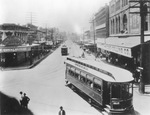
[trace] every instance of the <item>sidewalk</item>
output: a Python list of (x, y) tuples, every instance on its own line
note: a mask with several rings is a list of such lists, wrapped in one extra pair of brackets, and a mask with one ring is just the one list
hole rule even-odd
[(150, 85), (146, 85), (145, 88), (145, 93), (144, 94), (140, 94), (139, 91), (139, 87), (138, 86), (134, 87), (133, 100), (133, 104), (135, 111), (136, 115), (150, 115)]
[(0, 71), (5, 71), (14, 70), (18, 70), (29, 69), (34, 67), (38, 64), (53, 52), (49, 52), (49, 53), (44, 56), (43, 56), (39, 59), (34, 60), (33, 64), (32, 65), (28, 64), (31, 63), (29, 61), (18, 66), (14, 67), (0, 68)]
[[(135, 85), (134, 83), (134, 87), (133, 91), (134, 89), (133, 96), (133, 108), (134, 106), (135, 114), (133, 115), (150, 115), (150, 85), (145, 85), (145, 92), (144, 94), (140, 94), (139, 91), (139, 85)], [(98, 58), (94, 58), (96, 57), (92, 54), (89, 54), (85, 53), (85, 58), (90, 59), (92, 59), (98, 61), (103, 61), (103, 59)]]

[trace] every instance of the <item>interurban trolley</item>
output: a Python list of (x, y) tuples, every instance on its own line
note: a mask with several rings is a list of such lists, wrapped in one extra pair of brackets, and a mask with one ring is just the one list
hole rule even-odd
[(89, 60), (81, 58), (71, 57), (67, 57), (66, 62), (65, 60), (66, 68), (66, 73), (65, 80), (66, 78), (66, 83), (69, 84), (82, 92), (87, 95), (89, 102), (92, 101), (98, 104), (98, 105), (106, 110), (111, 113), (126, 112), (132, 110), (133, 110), (133, 103), (132, 105), (133, 97), (133, 80), (132, 73), (124, 69), (120, 68), (107, 64), (103, 62), (98, 62), (94, 60)]
[(64, 56), (68, 55), (68, 49), (66, 45), (63, 45), (61, 49), (61, 53), (63, 57)]

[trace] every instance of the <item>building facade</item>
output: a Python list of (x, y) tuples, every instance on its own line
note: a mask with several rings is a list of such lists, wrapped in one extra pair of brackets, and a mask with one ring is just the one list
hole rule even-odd
[(107, 38), (109, 35), (109, 6), (106, 4), (105, 6), (99, 9), (99, 10), (95, 15), (94, 23), (95, 27), (94, 26), (95, 29), (96, 39), (101, 38)]
[[(131, 6), (135, 6), (138, 7), (141, 5), (136, 2), (129, 2), (132, 0), (111, 0), (109, 4), (109, 37), (106, 39), (97, 40), (97, 46), (102, 56), (105, 56), (107, 61), (109, 62), (128, 69), (135, 74), (137, 69), (140, 65), (141, 59), (141, 54), (140, 49), (141, 43), (140, 38), (141, 24), (141, 19), (139, 14), (133, 12), (140, 12), (140, 8), (131, 8)], [(144, 29), (145, 33), (144, 46), (144, 58), (143, 63), (144, 63), (143, 67), (144, 75), (144, 82), (146, 83), (150, 83), (150, 34), (150, 16), (147, 14), (145, 14), (144, 25), (145, 23), (145, 27)], [(148, 7), (150, 6), (150, 2), (148, 2), (144, 4), (144, 8), (148, 11), (149, 11)]]
[(3, 24), (1, 25), (0, 26), (1, 40), (2, 41), (6, 38), (11, 34), (13, 36), (19, 37), (23, 42), (24, 40), (24, 43), (27, 43), (27, 37), (29, 30), (28, 32), (29, 28), (27, 27), (14, 24)]
[[(141, 5), (136, 2), (135, 3), (133, 2), (129, 2), (132, 0), (111, 0), (109, 4), (109, 22), (110, 26), (109, 24), (110, 32), (109, 30), (110, 36), (117, 36), (115, 35), (119, 36), (119, 34), (124, 34), (135, 35), (140, 33), (140, 14), (136, 13), (132, 13), (135, 12), (140, 12), (140, 9), (138, 8), (131, 8), (129, 7), (134, 6), (138, 7)], [(150, 31), (150, 16), (148, 15), (146, 15), (145, 22), (145, 31)], [(146, 7), (146, 10), (149, 5), (150, 7), (150, 5), (149, 1), (148, 3), (146, 3), (144, 7)]]
[(29, 62), (29, 66), (30, 65), (33, 63), (33, 59), (38, 56), (39, 59), (42, 52), (43, 52), (42, 45), (38, 44), (34, 44), (30, 45), (28, 43), (28, 36), (30, 31), (28, 27), (24, 26), (22, 26), (14, 24), (3, 24), (1, 25), (0, 26), (0, 60), (0, 67), (4, 68), (11, 67), (15, 67), (19, 65), (24, 62)]

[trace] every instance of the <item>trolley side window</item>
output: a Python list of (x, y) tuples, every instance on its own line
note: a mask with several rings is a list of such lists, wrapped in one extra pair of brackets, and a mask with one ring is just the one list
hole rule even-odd
[(82, 72), (81, 71), (80, 77), (80, 81), (84, 83), (86, 83), (86, 73)]
[(95, 77), (94, 82), (93, 89), (99, 93), (103, 92), (102, 91), (102, 80), (96, 79)]
[(70, 66), (68, 64), (66, 67), (66, 74), (69, 74)]
[(75, 71), (74, 73), (75, 70), (76, 69), (71, 67), (68, 71), (68, 74), (73, 77), (75, 77)]
[(93, 76), (89, 75), (87, 75), (87, 82), (86, 82), (89, 87), (93, 88)]
[(69, 75), (74, 76), (74, 72), (70, 69), (69, 68), (68, 73)]

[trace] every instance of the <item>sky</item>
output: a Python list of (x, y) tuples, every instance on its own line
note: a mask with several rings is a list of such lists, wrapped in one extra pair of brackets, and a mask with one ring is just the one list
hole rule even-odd
[(81, 32), (89, 29), (90, 27), (90, 20), (94, 14), (95, 13), (102, 7), (107, 3), (108, 4), (110, 0), (0, 0), (0, 24), (7, 23), (13, 23), (23, 25), (31, 22), (31, 18), (33, 24), (40, 27), (56, 27), (63, 31), (81, 33)]

